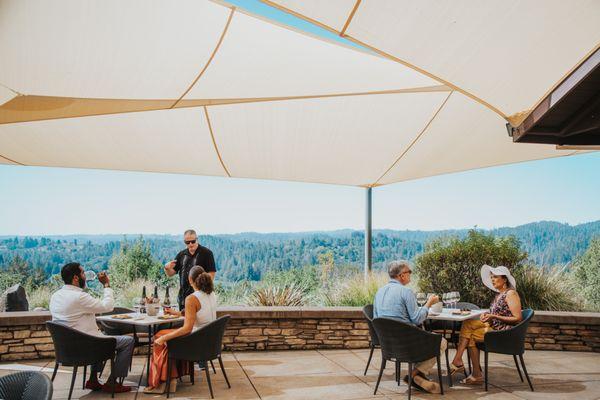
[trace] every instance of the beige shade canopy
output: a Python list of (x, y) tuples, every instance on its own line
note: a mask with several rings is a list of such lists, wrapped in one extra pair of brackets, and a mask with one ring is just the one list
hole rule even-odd
[(600, 1), (494, 1), (482, 3), (473, 0), (442, 3), (426, 1), (282, 0), (268, 3), (313, 21), (364, 46), (365, 50), (316, 37), (277, 24), (223, 3), (201, 0), (170, 1), (114, 0), (3, 0), (0, 9), (0, 163), (26, 165), (177, 173), (327, 183), (368, 187), (441, 174), (510, 163), (576, 154), (577, 150), (558, 150), (551, 145), (513, 144), (504, 124), (522, 119), (533, 106), (600, 43)]

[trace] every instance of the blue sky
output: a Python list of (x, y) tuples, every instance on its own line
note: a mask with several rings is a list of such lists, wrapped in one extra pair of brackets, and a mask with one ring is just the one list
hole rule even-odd
[[(191, 226), (203, 233), (270, 232), (325, 230), (348, 228), (362, 229), (364, 222), (364, 189), (329, 185), (279, 182), (180, 175), (10, 166), (0, 166), (0, 235), (96, 233), (179, 233)], [(600, 152), (584, 155), (531, 162), (446, 175), (380, 187), (373, 190), (373, 228), (434, 230), (449, 228), (513, 226), (539, 220), (554, 220), (574, 224), (600, 219)], [(315, 34), (344, 41), (331, 33), (255, 1), (239, 0), (230, 3)], [(186, 187), (186, 198), (175, 195)]]
[[(191, 226), (204, 233), (232, 233), (244, 231), (269, 232), (323, 230), (350, 228), (362, 229), (364, 222), (364, 189), (330, 185), (280, 182), (180, 175), (11, 166), (0, 166), (0, 234), (139, 233), (179, 233)], [(600, 153), (537, 161), (446, 175), (380, 187), (373, 190), (373, 228), (410, 229), (441, 229), (448, 228), (512, 226), (539, 220), (555, 220), (573, 224), (600, 219)], [(186, 187), (186, 198), (175, 195)]]

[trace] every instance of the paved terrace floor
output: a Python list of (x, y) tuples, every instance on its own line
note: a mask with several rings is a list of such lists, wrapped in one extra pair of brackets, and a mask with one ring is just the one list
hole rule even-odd
[[(226, 353), (223, 357), (232, 388), (228, 389), (219, 368), (216, 376), (211, 374), (216, 399), (333, 399), (337, 400), (356, 399), (397, 399), (406, 398), (407, 385), (396, 386), (394, 379), (394, 367), (390, 364), (385, 372), (377, 396), (372, 395), (377, 376), (376, 366), (380, 361), (377, 352), (367, 376), (362, 376), (368, 355), (368, 350), (313, 350), (311, 351), (252, 352)], [(457, 385), (447, 391), (445, 396), (413, 392), (415, 399), (543, 399), (600, 399), (600, 353), (586, 353), (538, 351), (527, 351), (524, 357), (536, 391), (532, 393), (519, 379), (511, 357), (492, 355), (490, 364), (491, 386), (487, 393), (480, 387)], [(140, 374), (145, 366), (145, 357), (136, 357), (131, 375), (127, 379), (128, 384), (137, 386), (132, 393), (116, 395), (116, 399), (140, 399), (163, 398), (167, 396), (147, 395), (142, 393), (143, 388), (140, 384)], [(193, 387), (185, 377), (172, 398), (179, 399), (210, 399), (204, 375)], [(16, 370), (31, 369), (40, 370), (51, 376), (53, 360), (37, 361), (0, 364), (0, 375), (5, 375)], [(71, 373), (70, 368), (61, 368), (54, 383), (54, 399), (67, 399)], [(109, 399), (111, 395), (81, 390), (81, 375), (78, 376), (73, 398), (88, 399)], [(406, 374), (406, 365), (402, 371)]]

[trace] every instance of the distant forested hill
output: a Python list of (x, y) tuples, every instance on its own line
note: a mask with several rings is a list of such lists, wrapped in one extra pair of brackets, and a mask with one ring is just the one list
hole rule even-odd
[[(270, 234), (246, 233), (227, 235), (201, 236), (200, 242), (214, 251), (220, 279), (232, 281), (245, 279), (259, 280), (266, 271), (273, 269), (287, 269), (317, 263), (319, 255), (329, 251), (333, 253), (335, 262), (341, 264), (362, 265), (364, 243), (362, 231), (341, 230), (328, 232), (275, 233)], [(119, 249), (123, 240), (134, 241), (139, 236), (99, 235), (70, 235), (66, 236), (32, 237), (0, 237), (0, 269), (6, 268), (16, 255), (21, 256), (32, 268), (41, 267), (48, 275), (58, 273), (62, 264), (74, 260), (97, 270), (106, 269), (111, 256)], [(531, 261), (541, 265), (567, 264), (586, 249), (592, 236), (600, 235), (600, 221), (572, 226), (555, 222), (542, 221), (510, 228), (500, 228), (486, 231), (498, 236), (514, 235), (521, 241), (522, 247), (529, 254)], [(436, 237), (453, 235), (464, 236), (468, 230), (413, 231), (375, 230), (373, 238), (373, 259), (375, 267), (379, 268), (392, 259), (411, 259), (422, 251), (426, 242)], [(163, 263), (171, 259), (183, 246), (180, 236), (160, 235), (145, 235), (144, 239), (149, 245), (154, 256)]]

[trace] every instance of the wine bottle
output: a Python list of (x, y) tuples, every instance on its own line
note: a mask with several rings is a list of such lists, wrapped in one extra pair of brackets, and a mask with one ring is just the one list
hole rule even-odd
[(163, 303), (166, 306), (170, 306), (169, 285), (168, 287), (167, 285), (166, 290), (165, 297)]
[(141, 306), (140, 311), (141, 313), (145, 313), (146, 311), (146, 306), (145, 308), (147, 297), (146, 286), (143, 286), (142, 298), (141, 303), (142, 303)]

